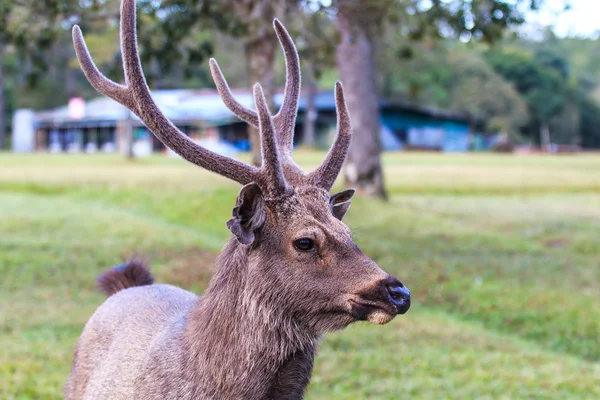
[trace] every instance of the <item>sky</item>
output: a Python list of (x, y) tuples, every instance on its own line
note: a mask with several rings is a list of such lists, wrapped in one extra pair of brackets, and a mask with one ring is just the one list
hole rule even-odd
[[(600, 37), (600, 0), (545, 0), (544, 4), (539, 11), (527, 11), (526, 18), (527, 24), (521, 30), (535, 37), (539, 27), (553, 26), (554, 33), (559, 37), (574, 36), (590, 37), (595, 38)], [(425, 8), (431, 5), (431, 0), (421, 0)], [(327, 5), (331, 4), (331, 0), (318, 0), (319, 3)], [(569, 2), (571, 7), (568, 11), (564, 11), (565, 2)]]
[(600, 31), (600, 0), (570, 0), (571, 9), (567, 11), (563, 11), (564, 5), (564, 0), (546, 0), (546, 4), (538, 12), (529, 12), (526, 19), (530, 28), (540, 25), (545, 26), (552, 25), (556, 34), (561, 37), (570, 36), (599, 37)]

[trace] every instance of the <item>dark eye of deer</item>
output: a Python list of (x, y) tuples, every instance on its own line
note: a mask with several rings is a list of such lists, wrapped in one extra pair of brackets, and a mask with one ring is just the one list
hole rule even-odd
[(295, 248), (300, 251), (310, 251), (314, 249), (314, 243), (312, 239), (306, 238), (297, 239), (294, 243)]

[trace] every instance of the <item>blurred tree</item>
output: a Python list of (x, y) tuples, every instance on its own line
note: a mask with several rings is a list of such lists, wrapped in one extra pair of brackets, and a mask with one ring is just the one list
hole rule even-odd
[(20, 75), (24, 77), (25, 83), (30, 87), (34, 86), (39, 83), (39, 79), (48, 69), (48, 64), (46, 58), (48, 51), (68, 26), (82, 14), (97, 11), (97, 5), (106, 0), (87, 0), (83, 1), (69, 0), (0, 0), (0, 149), (5, 146), (7, 128), (5, 115), (6, 107), (4, 95), (6, 90), (5, 70), (8, 53), (15, 54), (19, 63), (18, 67)]
[(558, 70), (551, 66), (545, 66), (538, 61), (530, 54), (520, 50), (512, 49), (494, 49), (486, 52), (486, 58), (492, 67), (501, 75), (514, 84), (516, 89), (520, 92), (529, 108), (532, 118), (528, 133), (533, 136), (534, 132), (539, 132), (540, 144), (544, 146), (550, 145), (550, 129), (549, 125), (552, 118), (564, 111), (568, 100), (572, 97), (569, 86), (561, 75), (562, 69)]
[[(554, 86), (546, 93), (553, 96), (549, 100), (549, 104), (554, 103), (557, 99), (563, 103), (563, 107), (547, 119), (547, 125), (553, 142), (560, 144), (580, 145), (586, 147), (593, 146), (600, 131), (600, 127), (594, 129), (594, 114), (600, 99), (600, 40), (596, 38), (558, 38), (548, 27), (535, 40), (527, 37), (512, 36), (502, 39), (501, 46), (489, 48), (489, 53), (498, 52), (497, 58), (505, 58), (504, 53), (518, 53), (529, 60), (519, 67), (525, 70), (530, 63), (555, 75), (554, 81), (560, 80), (560, 84)], [(540, 126), (536, 116), (532, 114), (531, 119), (522, 131), (530, 142), (540, 143)], [(486, 53), (486, 60), (492, 55)], [(521, 63), (517, 62), (515, 68)]]
[(519, 139), (521, 128), (529, 122), (528, 107), (513, 86), (491, 68), (481, 55), (480, 46), (458, 43), (454, 40), (427, 40), (407, 46), (406, 39), (396, 32), (388, 32), (381, 44), (389, 50), (379, 55), (378, 61), (384, 97), (391, 99), (399, 97), (417, 103), (471, 115), (473, 129), (485, 133), (507, 132), (514, 141)]
[(31, 60), (36, 66), (42, 62), (36, 50), (47, 48), (54, 38), (54, 24), (60, 9), (60, 2), (55, 0), (41, 1), (13, 0), (0, 0), (0, 149), (4, 147), (6, 139), (5, 96), (6, 87), (5, 74), (5, 61), (10, 50), (15, 47), (21, 52), (33, 49)]
[(380, 46), (386, 49), (378, 54), (378, 62), (380, 73), (380, 85), (384, 97), (391, 98), (401, 96), (410, 101), (428, 105), (441, 106), (446, 103), (449, 96), (449, 89), (454, 73), (449, 64), (449, 58), (453, 50), (453, 44), (451, 40), (434, 40), (428, 39), (418, 42), (414, 42), (404, 36), (400, 32), (390, 29), (385, 36), (381, 39)]
[[(293, 37), (301, 60), (302, 79), (304, 90), (304, 96), (306, 100), (302, 136), (302, 144), (307, 147), (316, 147), (316, 127), (317, 111), (315, 102), (318, 91), (318, 82), (326, 70), (335, 67), (335, 43), (332, 39), (337, 33), (335, 26), (331, 20), (331, 16), (317, 2), (309, 0), (302, 0), (295, 4), (289, 4), (286, 25)], [(326, 86), (331, 90), (332, 83)]]
[(508, 133), (512, 140), (519, 140), (521, 128), (529, 122), (529, 113), (526, 104), (512, 85), (490, 67), (476, 47), (450, 41), (445, 40), (434, 42), (428, 41), (411, 45), (414, 52), (407, 60), (402, 51), (389, 52), (384, 62), (387, 93), (388, 98), (400, 96), (411, 101), (461, 113), (468, 114), (472, 120), (472, 128), (482, 133)]
[[(152, 25), (152, 33), (147, 35), (140, 33), (140, 45), (144, 50), (143, 57), (155, 59), (166, 71), (176, 59), (186, 56), (191, 63), (198, 63), (212, 53), (212, 44), (207, 41), (202, 47), (197, 44), (184, 46), (192, 31), (209, 27), (230, 34), (243, 43), (246, 63), (250, 82), (261, 82), (269, 106), (273, 109), (274, 83), (274, 64), (277, 42), (272, 26), (273, 19), (278, 14), (285, 14), (287, 1), (275, 2), (268, 0), (209, 0), (200, 2), (192, 0), (167, 0), (160, 2), (145, 0), (142, 9), (153, 15), (158, 23), (157, 26)], [(260, 141), (257, 129), (250, 128), (250, 137), (252, 152), (252, 163), (257, 166), (261, 164)]]
[[(375, 74), (385, 77), (376, 84), (385, 96), (402, 95), (419, 102), (460, 111), (467, 111), (487, 122), (484, 131), (505, 130), (513, 133), (523, 118), (523, 102), (497, 72), (486, 67), (477, 53), (458, 44), (455, 38), (493, 41), (509, 26), (521, 22), (517, 9), (496, 8), (492, 1), (439, 1), (385, 0), (378, 4), (368, 4), (360, 18), (373, 21), (365, 29), (378, 35), (367, 35), (373, 54), (378, 55)], [(250, 75), (250, 64), (236, 62), (245, 52), (253, 29), (245, 19), (259, 2), (247, 1), (138, 0), (141, 53), (148, 77), (153, 87), (204, 87), (212, 82), (204, 59), (215, 52), (233, 86), (246, 84)], [(9, 74), (8, 103), (43, 108), (63, 104), (69, 96), (95, 94), (83, 78), (73, 57), (69, 28), (75, 22), (82, 24), (95, 59), (112, 79), (123, 79), (116, 32), (119, 15), (119, 1), (89, 0), (76, 2), (67, 0), (51, 27), (52, 39), (45, 49), (27, 44), (27, 51), (19, 50), (13, 43), (8, 46), (9, 55), (2, 58), (5, 74)], [(569, 73), (566, 106), (548, 122), (554, 140), (559, 132), (570, 138), (581, 122), (581, 141), (585, 142), (583, 104), (591, 111), (595, 103), (586, 103), (587, 96), (594, 96), (600, 74), (595, 60), (600, 58), (599, 41), (578, 39), (553, 40), (548, 37), (537, 47), (527, 42), (528, 53), (540, 54), (542, 66), (561, 76)], [(327, 82), (328, 89), (335, 77), (335, 71), (329, 68), (334, 62), (333, 51), (338, 3), (313, 0), (280, 0), (271, 4), (273, 16), (280, 16), (296, 40), (303, 65), (303, 81), (308, 92), (316, 91), (315, 81)], [(274, 56), (262, 64), (270, 74), (270, 79), (283, 84), (283, 63), (273, 63), (280, 56), (266, 10), (261, 22), (271, 36)], [(355, 137), (366, 136), (366, 143), (378, 143), (377, 130), (355, 128)], [(25, 7), (32, 0), (17, 0), (21, 9), (12, 20), (23, 21)], [(6, 10), (17, 8), (10, 0), (0, 0), (6, 17)], [(584, 96), (575, 95), (574, 87), (590, 87)], [(355, 89), (343, 78), (348, 96)], [(565, 55), (568, 62), (561, 65), (556, 53)], [(352, 5), (362, 6), (358, 0), (340, 2)], [(547, 41), (554, 53), (541, 49)], [(351, 110), (353, 115), (362, 112), (363, 101), (357, 110)], [(378, 163), (378, 151), (368, 159)], [(378, 46), (390, 50), (385, 53), (376, 51)], [(309, 142), (312, 133), (305, 132)], [(21, 33), (20, 39), (30, 37)], [(33, 89), (24, 83), (35, 84)], [(31, 26), (44, 26), (40, 22)]]
[(375, 51), (376, 37), (375, 33), (388, 24), (413, 40), (422, 40), (427, 38), (460, 37), (464, 42), (476, 38), (490, 43), (500, 39), (506, 28), (520, 24), (524, 21), (522, 12), (527, 8), (536, 9), (544, 0), (517, 0), (510, 2), (503, 0), (382, 0), (375, 2), (364, 0), (332, 0), (331, 7), (337, 10), (337, 25), (342, 37), (337, 50), (337, 62), (341, 78), (346, 84), (346, 94), (353, 125), (354, 135), (346, 170), (346, 181), (366, 193), (383, 198), (387, 196), (384, 188), (380, 156), (380, 125), (376, 82)]
[(456, 111), (469, 113), (477, 123), (484, 133), (507, 133), (514, 140), (519, 140), (520, 130), (529, 122), (529, 113), (526, 104), (513, 86), (494, 71), (480, 56), (478, 52), (472, 51), (454, 51), (449, 55), (448, 64), (452, 76), (449, 82), (449, 95), (446, 101), (441, 103), (441, 107)]
[(581, 141), (580, 132), (580, 119), (578, 82), (572, 74), (570, 64), (564, 52), (559, 49), (559, 40), (551, 31), (546, 33), (546, 38), (541, 42), (536, 44), (533, 49), (533, 54), (535, 61), (543, 67), (556, 72), (564, 85), (557, 87), (558, 95), (564, 98), (564, 105), (557, 114), (552, 115), (548, 122), (548, 132), (552, 132), (552, 142), (562, 144), (579, 145)]
[[(321, 72), (320, 66), (330, 64), (333, 46), (327, 35), (332, 32), (327, 16), (319, 12), (325, 9), (320, 3), (312, 0), (209, 0), (201, 2), (190, 0), (166, 0), (159, 2), (144, 0), (141, 8), (154, 17), (157, 24), (150, 24), (152, 32), (147, 35), (139, 34), (140, 39), (148, 35), (147, 42), (141, 41), (142, 59), (153, 60), (160, 66), (160, 71), (168, 71), (175, 61), (187, 57), (192, 68), (197, 68), (197, 64), (213, 52), (212, 41), (199, 45), (189, 40), (190, 32), (212, 29), (229, 35), (242, 44), (243, 52), (239, 54), (234, 54), (233, 59), (245, 56), (249, 83), (260, 82), (263, 87), (269, 106), (274, 109), (273, 99), (275, 87), (275, 60), (278, 53), (278, 46), (272, 25), (274, 17), (279, 17), (294, 34), (303, 63), (304, 78), (310, 93), (316, 93), (316, 82)], [(258, 131), (250, 128), (250, 135), (253, 164), (260, 165), (261, 159)], [(314, 135), (314, 124), (305, 124), (308, 143), (312, 142)], [(308, 111), (309, 118), (314, 114)], [(229, 76), (227, 69), (224, 73)]]
[[(283, 0), (276, 2), (265, 0), (210, 0), (199, 2), (188, 0), (142, 0), (138, 5), (147, 19), (142, 25), (139, 37), (143, 60), (148, 62), (151, 79), (153, 70), (164, 72), (183, 59), (188, 59), (187, 65), (195, 65), (213, 51), (210, 40), (199, 43), (188, 40), (193, 34), (209, 27), (231, 35), (243, 43), (250, 81), (261, 81), (272, 106), (273, 81), (276, 41), (271, 25), (274, 16), (285, 16), (292, 10), (306, 11), (318, 4), (321, 10), (337, 14), (337, 25), (342, 38), (336, 54), (341, 77), (345, 83), (356, 133), (347, 170), (347, 179), (365, 192), (385, 198), (380, 160), (379, 127), (373, 34), (389, 22), (396, 27), (400, 26), (404, 34), (415, 40), (433, 36), (468, 35), (488, 41), (497, 39), (506, 27), (523, 22), (519, 11), (526, 0), (519, 0), (509, 5), (500, 0), (455, 1), (386, 0), (375, 2), (356, 0), (326, 2), (313, 0)], [(253, 161), (256, 165), (260, 162), (259, 146), (253, 145)], [(534, 8), (542, 1), (527, 0), (527, 5)], [(314, 64), (309, 56), (307, 65), (309, 74)], [(315, 54), (316, 46), (312, 46), (307, 54)], [(252, 133), (251, 139), (255, 144), (258, 136)], [(153, 18), (153, 23), (146, 23)]]
[(4, 69), (5, 71), (4, 61), (6, 57), (7, 52), (1, 38), (0, 39), (0, 150), (2, 150), (5, 146), (7, 126), (6, 115), (7, 107), (5, 99), (5, 93), (8, 89), (6, 87), (5, 80), (5, 76)]
[[(246, 22), (246, 33), (243, 38), (244, 47), (249, 74), (250, 83), (261, 82), (269, 107), (274, 110), (274, 63), (277, 46), (276, 38), (273, 32), (272, 23), (275, 16), (275, 3), (270, 0), (229, 0), (232, 8), (238, 18)], [(252, 163), (257, 166), (261, 166), (260, 136), (257, 128), (250, 127), (249, 131), (252, 153)]]
[(518, 38), (511, 42), (511, 46), (516, 46), (534, 55), (534, 59), (540, 64), (557, 72), (567, 87), (565, 106), (562, 112), (552, 117), (549, 124), (553, 141), (563, 144), (578, 144), (587, 148), (594, 147), (598, 148), (598, 137), (600, 137), (600, 125), (596, 124), (598, 107), (600, 88), (600, 40), (591, 38), (559, 38), (549, 29), (543, 33), (543, 40), (529, 40), (525, 38)]
[(586, 96), (582, 96), (579, 102), (580, 114), (580, 126), (581, 144), (583, 148), (600, 149), (600, 108), (596, 102)]
[(332, 3), (337, 9), (337, 24), (341, 37), (336, 53), (337, 64), (341, 79), (344, 84), (346, 101), (351, 116), (354, 133), (345, 172), (347, 182), (366, 194), (382, 198), (387, 197), (384, 185), (382, 167), (380, 157), (381, 150), (380, 135), (379, 97), (376, 82), (375, 50), (373, 41), (381, 26), (377, 21), (381, 21), (392, 7), (393, 1), (383, 0), (375, 3), (365, 0), (339, 0)]

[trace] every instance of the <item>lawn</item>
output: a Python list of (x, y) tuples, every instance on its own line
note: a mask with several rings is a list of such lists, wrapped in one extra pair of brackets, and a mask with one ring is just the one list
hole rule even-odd
[[(413, 292), (412, 310), (383, 327), (359, 323), (342, 332), (327, 336), (322, 344), (306, 399), (600, 399), (600, 155), (554, 156), (391, 154), (384, 158), (387, 185), (392, 196), (388, 204), (361, 197), (355, 200), (347, 219), (361, 248), (387, 270), (402, 280)], [(0, 399), (59, 399), (71, 365), (73, 348), (85, 322), (104, 298), (94, 290), (95, 277), (127, 256), (142, 255), (150, 259), (157, 279), (201, 293), (212, 271), (212, 261), (230, 232), (225, 228), (239, 186), (177, 159), (158, 156), (133, 162), (109, 155), (72, 156), (0, 154)], [(299, 152), (297, 160), (310, 169), (324, 154)]]

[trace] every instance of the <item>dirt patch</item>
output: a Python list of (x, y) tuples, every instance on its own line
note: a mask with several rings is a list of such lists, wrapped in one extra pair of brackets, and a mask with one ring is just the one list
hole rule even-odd
[(569, 240), (562, 238), (553, 238), (544, 241), (544, 246), (547, 248), (561, 248), (566, 246), (569, 244)]

